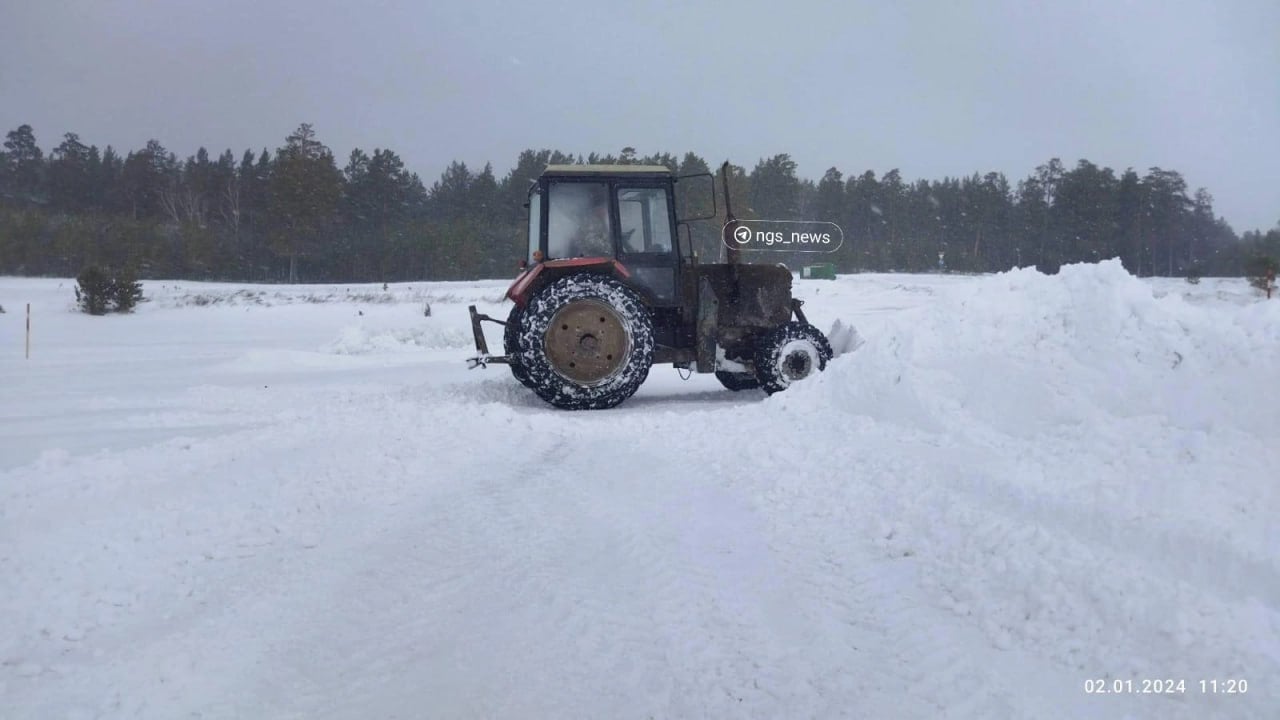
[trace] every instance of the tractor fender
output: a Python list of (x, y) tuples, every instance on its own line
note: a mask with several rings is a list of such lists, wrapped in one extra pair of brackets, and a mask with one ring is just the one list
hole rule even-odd
[(507, 296), (519, 307), (523, 308), (531, 297), (545, 285), (567, 275), (579, 272), (595, 272), (615, 276), (624, 281), (630, 278), (630, 273), (623, 264), (615, 259), (606, 257), (590, 257), (549, 260), (538, 263), (523, 272), (513, 283), (507, 291)]

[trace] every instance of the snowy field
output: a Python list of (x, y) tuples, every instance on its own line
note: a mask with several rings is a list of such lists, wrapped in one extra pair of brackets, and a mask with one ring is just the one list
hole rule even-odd
[[(774, 397), (724, 391), (713, 378), (657, 367), (637, 395), (616, 410), (576, 414), (549, 409), (499, 367), (469, 371), (468, 303), (501, 315), (505, 281), (362, 286), (259, 286), (146, 281), (147, 301), (132, 315), (94, 318), (73, 312), (72, 280), (0, 278), (0, 523), (0, 719), (86, 718), (1274, 718), (1280, 716), (1280, 300), (1262, 301), (1240, 280), (1136, 280), (1113, 262), (1042, 276), (1028, 270), (987, 277), (869, 275), (796, 282), (811, 320), (826, 331), (837, 320), (853, 325), (864, 342), (821, 375)], [(1144, 680), (1184, 681), (1183, 692), (1143, 695)], [(25, 303), (33, 313), (31, 358), (22, 357)], [(1123, 694), (1086, 694), (1095, 679)], [(1222, 694), (1231, 680), (1247, 682), (1246, 693)]]

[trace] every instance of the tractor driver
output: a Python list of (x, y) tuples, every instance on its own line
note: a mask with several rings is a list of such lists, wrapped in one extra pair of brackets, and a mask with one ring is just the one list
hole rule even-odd
[(606, 197), (602, 194), (594, 198), (583, 214), (570, 245), (573, 255), (577, 257), (611, 257), (613, 253), (612, 236)]

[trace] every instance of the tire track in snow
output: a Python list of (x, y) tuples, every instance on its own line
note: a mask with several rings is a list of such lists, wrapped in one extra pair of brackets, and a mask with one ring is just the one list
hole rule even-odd
[[(1037, 708), (1027, 697), (1061, 698), (1061, 715), (1085, 717), (1126, 708), (1136, 716), (1197, 717), (1214, 708), (1229, 707), (1230, 699), (1183, 696), (1082, 702), (1078, 684), (1089, 676), (1128, 677), (1127, 668), (1143, 670), (1138, 676), (1198, 677), (1206, 671), (1179, 661), (1189, 651), (1194, 658), (1218, 657), (1217, 666), (1248, 672), (1229, 661), (1241, 651), (1228, 647), (1179, 648), (1148, 634), (1161, 629), (1161, 617), (1139, 617), (1149, 628), (1117, 633), (1126, 621), (1107, 606), (1107, 596), (1090, 596), (1090, 587), (1109, 588), (1099, 570), (1117, 562), (1105, 546), (1082, 546), (1047, 517), (1044, 522), (1008, 499), (975, 491), (950, 447), (869, 436), (860, 448), (836, 449), (829, 467), (844, 467), (849, 485), (799, 480), (782, 484), (777, 505), (788, 505), (786, 533), (803, 540), (791, 557), (806, 557), (803, 538), (826, 532), (831, 537), (849, 537), (851, 527), (862, 526), (891, 563), (918, 568), (918, 576), (898, 593), (871, 597), (867, 628), (894, 628), (879, 644), (888, 650), (885, 668), (920, 667), (923, 671), (907, 678), (908, 695), (929, 699), (961, 717), (1046, 715), (1048, 704)], [(815, 596), (861, 595), (863, 585), (842, 586), (847, 572), (831, 560), (845, 548), (809, 554), (802, 566), (820, 568)], [(1130, 586), (1137, 577), (1150, 586), (1160, 574), (1137, 565), (1121, 572)], [(1040, 594), (1072, 601), (1062, 614), (1038, 599)], [(1041, 602), (1034, 622), (1023, 624), (1022, 602)], [(1149, 594), (1179, 597), (1168, 585), (1158, 585)], [(956, 638), (949, 646), (920, 644), (923, 639)], [(1072, 637), (1054, 623), (1083, 623)], [(1033, 668), (1014, 682), (1009, 667)], [(1144, 597), (1134, 606), (1146, 608), (1161, 601)], [(957, 657), (947, 649), (965, 648), (974, 657)], [(1083, 652), (1067, 667), (1072, 647)], [(1267, 663), (1256, 657), (1247, 667), (1262, 668)], [(905, 609), (903, 599), (924, 602)], [(1094, 610), (1079, 607), (1081, 601), (1097, 604)], [(1002, 668), (1003, 676), (995, 676), (987, 667)], [(1011, 664), (1009, 653), (1024, 658)], [(900, 633), (906, 642), (891, 640)]]
[[(386, 427), (354, 428), (343, 422), (354, 401), (385, 416), (395, 403), (342, 394), (313, 409), (313, 424), (279, 423), (267, 432), (245, 432), (179, 446), (144, 458), (158, 467), (188, 466), (181, 483), (163, 484), (169, 504), (186, 508), (181, 517), (185, 527), (164, 525), (111, 555), (122, 564), (123, 582), (138, 582), (141, 577), (168, 577), (170, 559), (197, 556), (204, 547), (209, 559), (197, 572), (204, 576), (197, 604), (168, 601), (165, 588), (140, 586), (126, 601), (129, 607), (159, 608), (144, 616), (126, 607), (90, 630), (86, 646), (114, 645), (133, 648), (108, 663), (113, 668), (98, 678), (117, 677), (109, 686), (86, 687), (85, 697), (115, 697), (102, 707), (147, 716), (146, 708), (170, 702), (179, 706), (212, 708), (237, 693), (219, 693), (215, 686), (230, 687), (247, 672), (258, 673), (260, 656), (269, 655), (280, 636), (257, 637), (266, 628), (288, 625), (286, 614), (305, 605), (306, 583), (327, 575), (319, 557), (350, 564), (342, 548), (382, 536), (379, 510), (402, 501), (409, 484), (399, 452), (403, 450), (399, 420), (419, 420), (422, 413), (393, 413)], [(240, 508), (226, 502), (227, 488), (215, 488), (207, 482), (233, 460), (245, 467), (259, 484), (231, 494), (248, 500)], [(103, 536), (137, 534), (125, 516), (103, 514)], [(146, 484), (123, 473), (115, 482), (106, 477), (101, 492), (109, 492), (114, 484), (131, 491)], [(338, 524), (348, 537), (316, 525), (339, 518), (344, 512), (363, 521)], [(146, 504), (147, 494), (112, 492), (115, 506), (133, 494), (128, 502)], [(119, 680), (129, 671), (155, 678), (130, 687)], [(224, 501), (210, 506), (201, 496), (214, 491)], [(271, 539), (270, 524), (279, 523), (286, 535)], [(301, 517), (291, 520), (286, 514), (296, 502)], [(292, 475), (276, 476), (272, 468), (292, 468)], [(146, 474), (146, 469), (126, 461), (121, 465)], [(73, 474), (82, 463), (73, 460), (66, 470)], [(288, 536), (300, 530), (316, 540)], [(52, 534), (49, 543), (62, 543), (61, 534)], [(191, 671), (209, 676), (202, 680), (191, 677)], [(459, 467), (461, 459), (440, 458)], [(107, 542), (105, 553), (122, 544)], [(118, 456), (123, 460), (136, 453), (130, 451)], [(275, 694), (265, 687), (263, 698)], [(165, 538), (178, 541), (171, 548)]]
[(535, 517), (555, 528), (556, 538), (542, 543), (521, 543), (514, 560), (502, 571), (523, 608), (536, 608), (525, 620), (528, 626), (549, 628), (550, 635), (538, 635), (544, 645), (575, 648), (579, 663), (567, 662), (572, 669), (591, 657), (590, 665), (573, 672), (573, 683), (599, 697), (615, 697), (617, 702), (652, 707), (662, 715), (671, 709), (672, 695), (678, 700), (732, 695), (732, 689), (700, 678), (701, 668), (718, 666), (708, 659), (737, 644), (688, 619), (691, 612), (705, 619), (702, 609), (717, 583), (707, 569), (681, 552), (678, 528), (654, 521), (671, 489), (651, 494), (610, 481), (591, 471), (601, 459), (580, 452), (554, 465), (535, 465), (536, 470), (521, 478), (494, 513), (501, 522), (519, 522), (522, 517)]
[[(626, 444), (629, 438), (662, 432), (677, 420), (692, 427), (749, 426), (774, 408), (577, 416), (502, 401), (518, 390), (487, 383), (481, 399), (460, 403), (453, 387), (314, 398), (278, 420), (276, 431), (238, 436), (236, 454), (261, 481), (266, 458), (288, 470), (289, 486), (256, 500), (266, 509), (304, 499), (324, 506), (312, 520), (334, 522), (309, 552), (269, 543), (252, 558), (227, 558), (225, 606), (119, 660), (119, 673), (159, 667), (187, 644), (198, 649), (190, 665), (218, 678), (201, 684), (187, 678), (165, 694), (160, 679), (125, 692), (115, 710), (123, 713), (150, 699), (152, 717), (176, 707), (306, 717), (409, 715), (583, 717), (647, 711), (657, 716), (857, 717), (890, 707), (903, 717), (1088, 716), (1081, 708), (1123, 709), (1125, 702), (1083, 707), (1076, 684), (1015, 637), (1008, 651), (991, 648), (993, 629), (945, 607), (927, 572), (955, 559), (957, 572), (974, 567), (971, 554), (982, 547), (1024, 547), (1050, 561), (1064, 552), (1055, 530), (1028, 535), (1029, 517), (961, 484), (942, 502), (928, 491), (953, 458), (915, 434), (853, 424), (851, 446), (843, 451), (784, 435), (769, 443), (708, 445), (705, 437), (679, 433), (658, 457)], [(232, 442), (210, 441), (194, 445), (210, 451), (187, 466), (201, 475), (233, 455)], [(528, 460), (475, 451), (476, 439), (496, 433)], [(209, 541), (231, 548), (242, 535), (209, 525)], [(766, 424), (792, 424), (799, 437), (815, 429), (795, 413)], [(715, 472), (687, 478), (686, 457)], [(279, 431), (300, 416), (315, 419), (305, 430)], [(1130, 704), (1140, 717), (1166, 705)], [(1004, 677), (1012, 663), (1028, 666), (1021, 675)], [(246, 517), (222, 508), (212, 519)], [(1059, 713), (1046, 712), (1050, 698), (1061, 700)], [(957, 556), (940, 552), (959, 538)], [(350, 428), (348, 414), (368, 424)], [(795, 457), (816, 458), (798, 469)]]
[[(814, 626), (826, 626), (833, 637), (843, 638), (869, 661), (856, 669), (860, 676), (855, 693), (873, 707), (893, 707), (895, 717), (1091, 717), (1095, 711), (1080, 708), (1080, 688), (1047, 659), (1014, 646), (996, 647), (983, 629), (939, 604), (938, 592), (925, 581), (932, 561), (928, 523), (939, 520), (931, 513), (921, 514), (919, 478), (941, 480), (928, 457), (938, 448), (915, 437), (896, 438), (876, 428), (865, 428), (867, 437), (853, 447), (822, 449), (828, 456), (820, 466), (808, 465), (801, 475), (795, 465), (769, 448), (748, 448), (743, 464), (754, 469), (753, 478), (762, 512), (774, 510), (772, 544), (812, 589), (802, 610)], [(821, 449), (805, 445), (806, 419), (792, 416), (795, 442), (786, 454), (796, 457), (815, 457)], [(1140, 710), (1141, 705), (1122, 700), (1112, 705)], [(1010, 674), (1010, 664), (1023, 669)], [(1011, 663), (1010, 652), (1021, 658)]]
[[(971, 612), (973, 599), (985, 591), (962, 570), (970, 567), (1006, 592), (1003, 603), (985, 612), (984, 630), (999, 643), (1027, 646), (1080, 673), (1101, 677), (1199, 677), (1209, 674), (1247, 675), (1269, 667), (1280, 673), (1278, 658), (1247, 651), (1257, 631), (1276, 633), (1257, 612), (1278, 592), (1275, 568), (1246, 554), (1247, 543), (1194, 537), (1191, 530), (1162, 518), (1155, 522), (1104, 502), (1086, 505), (1068, 493), (1044, 492), (1042, 488), (1057, 488), (1052, 478), (1070, 473), (1073, 466), (1045, 461), (1049, 481), (1027, 482), (1023, 465), (953, 473), (947, 484), (955, 524), (970, 527), (930, 570), (929, 577), (962, 612)], [(1153, 700), (1165, 713), (1185, 712), (1192, 716), (1223, 700), (1172, 696)], [(983, 467), (977, 457), (959, 466)], [(1115, 627), (1128, 627), (1128, 633), (1116, 633)]]
[[(752, 511), (716, 486), (689, 494), (687, 478), (651, 458), (636, 458), (624, 451), (607, 453), (613, 462), (648, 462), (655, 482), (647, 485), (633, 477), (609, 484), (594, 474), (603, 459), (579, 452), (556, 465), (531, 462), (532, 472), (510, 471), (480, 478), (457, 493), (466, 504), (447, 516), (422, 515), (421, 522), (434, 535), (477, 535), (478, 528), (493, 525), (505, 527), (504, 546), (471, 548), (460, 564), (486, 568), (501, 586), (488, 592), (511, 598), (491, 615), (508, 635), (498, 638), (484, 628), (432, 628), (429, 621), (412, 631), (435, 637), (466, 636), (469, 648), (497, 643), (535, 654), (542, 667), (512, 667), (513, 660), (457, 648), (466, 666), (522, 672), (544, 680), (536, 686), (577, 690), (548, 691), (558, 699), (547, 707), (573, 708), (585, 695), (653, 707), (658, 714), (705, 713), (716, 709), (765, 716), (814, 706), (814, 715), (831, 716), (847, 711), (851, 696), (837, 692), (823, 696), (812, 693), (824, 670), (812, 667), (806, 643), (821, 634), (808, 627), (797, 633), (787, 612), (805, 590), (776, 569), (756, 567), (772, 555), (755, 530), (741, 524)], [(501, 697), (500, 688), (481, 686), (452, 694), (465, 704), (478, 697)], [(693, 524), (725, 512), (715, 505), (739, 505), (713, 533)], [(577, 447), (591, 447), (590, 423), (570, 428)], [(465, 597), (485, 597), (485, 582), (468, 581), (456, 589)], [(732, 567), (715, 554), (716, 549), (748, 555), (745, 567)], [(773, 593), (772, 607), (756, 609), (757, 597)], [(564, 675), (555, 682), (538, 672), (548, 667)], [(558, 457), (561, 448), (553, 444), (542, 452)], [(755, 547), (742, 547), (742, 537), (755, 538)], [(502, 716), (502, 707), (482, 706)], [(783, 616), (782, 629), (771, 628)]]
[[(869, 518), (846, 511), (845, 497), (823, 497), (806, 488), (797, 494), (798, 483), (787, 480), (765, 497), (788, 494), (789, 513), (777, 517), (774, 542), (786, 548), (779, 553), (791, 562), (795, 572), (803, 574), (810, 589), (804, 611), (867, 659), (863, 667), (857, 668), (856, 694), (874, 699), (871, 706), (894, 707), (896, 717), (1001, 717), (1011, 691), (974, 657), (972, 637), (954, 629), (948, 619), (928, 604), (928, 595), (920, 589), (915, 554), (874, 537), (883, 530), (868, 523)], [(846, 537), (856, 528), (864, 527), (864, 542), (856, 545), (833, 544), (832, 539)]]

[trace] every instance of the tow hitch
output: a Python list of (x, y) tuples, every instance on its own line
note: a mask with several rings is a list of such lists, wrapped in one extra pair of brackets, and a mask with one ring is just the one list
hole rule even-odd
[(486, 368), (489, 363), (504, 364), (509, 364), (510, 360), (507, 355), (497, 356), (490, 355), (481, 325), (481, 321), (493, 322), (500, 325), (505, 326), (505, 322), (477, 312), (476, 307), (472, 304), (469, 309), (474, 339), (478, 356), (467, 359), (468, 369)]

